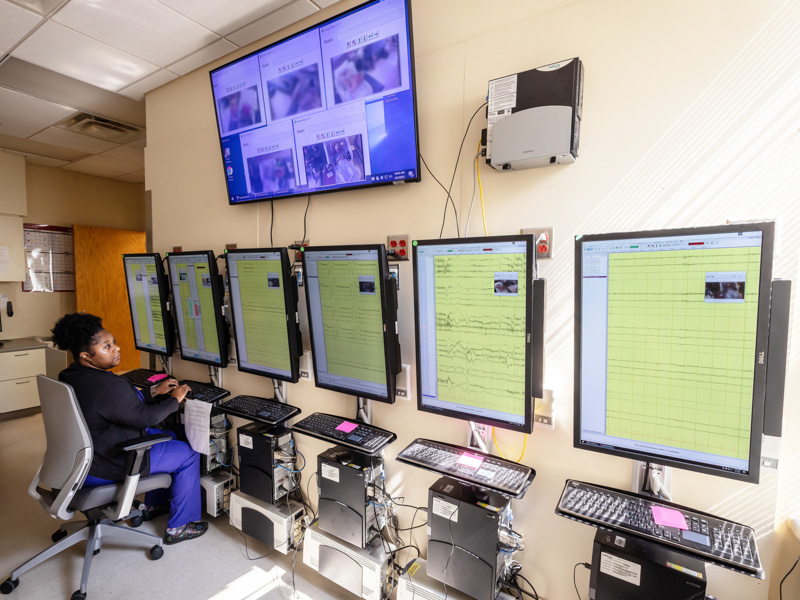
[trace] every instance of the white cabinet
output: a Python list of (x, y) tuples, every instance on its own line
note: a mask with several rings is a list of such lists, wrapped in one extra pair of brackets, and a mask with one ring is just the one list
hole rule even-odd
[(39, 406), (39, 399), (36, 379), (36, 375), (45, 373), (46, 369), (45, 348), (11, 350), (0, 353), (0, 413), (4, 413)]

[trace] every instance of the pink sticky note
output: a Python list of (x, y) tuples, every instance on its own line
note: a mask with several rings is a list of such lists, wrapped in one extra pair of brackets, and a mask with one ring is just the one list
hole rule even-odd
[(652, 506), (651, 508), (654, 520), (657, 525), (676, 528), (687, 531), (688, 527), (684, 516), (680, 511), (660, 506)]
[(354, 423), (344, 421), (335, 429), (338, 431), (342, 431), (345, 433), (350, 433), (359, 426)]
[(153, 383), (157, 382), (163, 379), (168, 377), (168, 375), (166, 374), (157, 374), (155, 375), (150, 377), (146, 380)]
[(464, 453), (458, 458), (457, 462), (468, 467), (477, 469), (481, 465), (484, 460), (484, 457), (468, 453)]

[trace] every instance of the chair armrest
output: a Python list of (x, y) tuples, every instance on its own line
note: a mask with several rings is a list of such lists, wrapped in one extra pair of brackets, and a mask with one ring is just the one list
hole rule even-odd
[(135, 451), (141, 448), (146, 449), (158, 443), (168, 441), (172, 439), (168, 434), (152, 434), (136, 438), (117, 444), (118, 448), (124, 451)]
[(167, 434), (151, 434), (119, 443), (116, 447), (122, 451), (128, 452), (127, 475), (119, 492), (115, 504), (104, 510), (105, 514), (115, 522), (130, 513), (137, 485), (140, 478), (140, 471), (146, 450), (158, 443), (169, 441), (173, 438)]

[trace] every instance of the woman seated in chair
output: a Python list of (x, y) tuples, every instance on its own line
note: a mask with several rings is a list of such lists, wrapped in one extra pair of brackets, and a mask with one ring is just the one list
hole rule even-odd
[(176, 411), (190, 389), (187, 385), (179, 386), (174, 378), (165, 379), (153, 390), (155, 397), (151, 397), (150, 390), (139, 390), (122, 377), (109, 371), (120, 363), (120, 349), (111, 333), (102, 327), (101, 318), (87, 313), (66, 315), (57, 321), (52, 331), (54, 344), (60, 349), (71, 352), (75, 361), (59, 374), (59, 379), (73, 387), (93, 440), (94, 457), (84, 486), (100, 485), (125, 480), (126, 456), (116, 447), (119, 443), (151, 433), (169, 433), (174, 439), (154, 445), (143, 463), (141, 474), (170, 473), (173, 479), (167, 504), (167, 490), (156, 490), (146, 493), (144, 519), (148, 520), (169, 510), (170, 516), (164, 537), (165, 543), (172, 544), (202, 536), (209, 524), (199, 521), (201, 514), (200, 464), (199, 455), (186, 442), (178, 441), (173, 433), (151, 428)]

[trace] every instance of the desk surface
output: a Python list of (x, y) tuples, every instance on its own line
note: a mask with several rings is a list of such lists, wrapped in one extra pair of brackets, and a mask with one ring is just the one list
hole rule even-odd
[(47, 347), (47, 344), (40, 342), (33, 338), (20, 338), (16, 339), (4, 340), (3, 346), (0, 346), (0, 353), (5, 352), (12, 352), (38, 349)]

